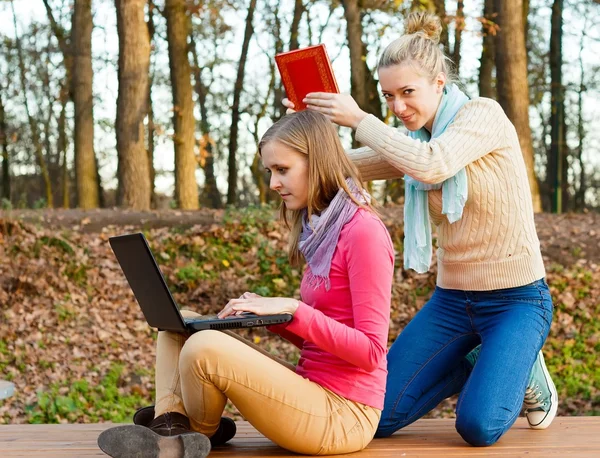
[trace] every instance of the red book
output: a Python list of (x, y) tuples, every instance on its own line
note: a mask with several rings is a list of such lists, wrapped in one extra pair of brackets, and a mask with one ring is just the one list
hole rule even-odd
[(320, 92), (339, 93), (338, 87), (324, 43), (317, 45), (282, 53), (276, 55), (275, 58), (288, 99), (294, 104), (296, 112), (306, 109), (306, 105), (302, 101), (308, 93), (315, 92)]

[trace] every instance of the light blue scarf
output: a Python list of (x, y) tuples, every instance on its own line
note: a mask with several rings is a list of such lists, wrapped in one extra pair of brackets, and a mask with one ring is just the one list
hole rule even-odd
[[(467, 199), (468, 189), (466, 172), (464, 168), (456, 174), (442, 183), (436, 184), (425, 184), (405, 175), (404, 240), (404, 267), (413, 269), (420, 273), (427, 272), (430, 266), (432, 256), (431, 225), (429, 216), (428, 197), (428, 191), (442, 188), (442, 212), (451, 224), (459, 220), (462, 216), (463, 209)], [(431, 135), (424, 127), (408, 134), (412, 138), (426, 142), (441, 135), (454, 119), (458, 111), (469, 99), (454, 83), (444, 88), (442, 98), (433, 123)]]

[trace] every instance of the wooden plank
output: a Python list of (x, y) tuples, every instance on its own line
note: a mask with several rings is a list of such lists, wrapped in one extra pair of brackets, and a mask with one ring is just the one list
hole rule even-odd
[[(494, 446), (481, 448), (467, 446), (454, 429), (454, 421), (450, 419), (421, 420), (388, 438), (373, 440), (367, 448), (358, 454), (343, 455), (363, 458), (430, 457), (574, 457), (583, 458), (600, 457), (600, 417), (562, 417), (556, 419), (549, 429), (541, 431), (535, 431), (528, 428), (525, 418), (520, 418), (510, 431)], [(68, 458), (75, 457), (105, 457), (97, 447), (96, 440), (100, 432), (115, 425), (107, 423), (101, 424), (27, 425), (0, 425), (0, 458), (25, 457)], [(279, 458), (297, 456), (277, 446), (265, 438), (246, 422), (238, 422), (238, 432), (230, 445), (212, 450), (210, 457), (264, 457)]]

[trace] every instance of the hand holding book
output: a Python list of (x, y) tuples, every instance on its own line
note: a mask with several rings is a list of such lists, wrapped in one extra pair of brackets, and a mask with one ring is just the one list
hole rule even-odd
[[(361, 120), (368, 115), (357, 104), (353, 98), (347, 94), (309, 93), (303, 100), (308, 109), (320, 112), (333, 122), (341, 126), (349, 127), (356, 129)], [(284, 98), (281, 103), (287, 108), (286, 114), (295, 113), (294, 105), (289, 99)]]
[(309, 93), (303, 101), (306, 105), (308, 109), (320, 112), (330, 119), (333, 122), (341, 126), (349, 127), (356, 129), (358, 125), (367, 114), (358, 105), (350, 94), (342, 94), (318, 93)]
[(340, 94), (324, 44), (279, 54), (275, 57), (288, 98), (284, 99), (282, 103), (287, 109), (288, 114), (296, 110), (310, 109), (321, 113), (328, 117), (331, 121), (339, 125), (356, 128), (358, 124), (366, 115), (349, 94)]

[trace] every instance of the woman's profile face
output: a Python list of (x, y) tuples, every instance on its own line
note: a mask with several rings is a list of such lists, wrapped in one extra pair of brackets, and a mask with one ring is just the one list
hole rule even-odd
[(285, 205), (288, 210), (300, 210), (308, 207), (308, 155), (300, 153), (276, 140), (273, 140), (264, 145), (261, 149), (262, 162), (265, 168), (270, 175), (270, 188), (279, 193)]
[(415, 131), (425, 126), (431, 132), (432, 126), (446, 80), (445, 74), (441, 73), (433, 81), (419, 73), (410, 64), (404, 63), (403, 64), (380, 68), (378, 72), (382, 93), (390, 110), (399, 118), (408, 130)]

